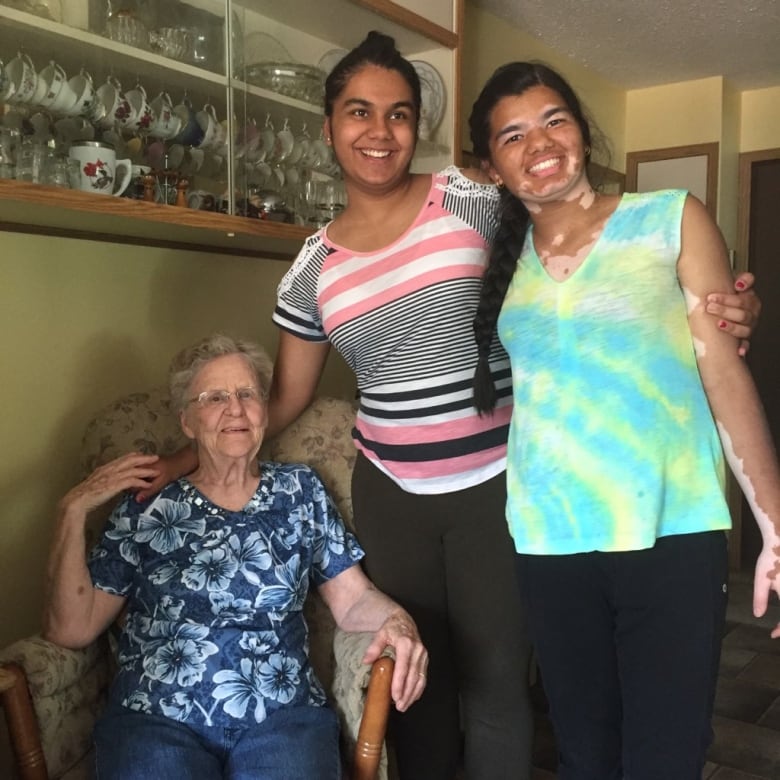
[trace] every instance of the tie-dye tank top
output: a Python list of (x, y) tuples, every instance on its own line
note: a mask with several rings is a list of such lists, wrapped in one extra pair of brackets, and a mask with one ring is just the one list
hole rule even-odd
[(697, 368), (684, 299), (676, 274), (686, 191), (672, 190), (653, 193), (625, 194), (587, 258), (566, 281), (556, 282), (544, 270), (529, 234), (499, 317), (499, 336), (511, 358), (514, 398), (508, 453), (508, 521), (518, 552), (537, 554), (566, 554), (591, 551), (619, 551), (649, 548), (662, 536), (730, 528), (730, 518), (724, 496), (725, 470), (723, 452)]

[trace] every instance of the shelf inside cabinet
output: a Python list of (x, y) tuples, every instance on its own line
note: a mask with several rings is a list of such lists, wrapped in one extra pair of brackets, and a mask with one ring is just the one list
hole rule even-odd
[(292, 259), (312, 230), (300, 226), (146, 202), (125, 198), (67, 190), (19, 181), (0, 179), (0, 229), (126, 243), (184, 248), (275, 259)]
[[(163, 82), (167, 89), (180, 88), (184, 90), (192, 87), (193, 81), (204, 83), (203, 89), (208, 89), (208, 83), (224, 91), (227, 82), (224, 76), (141, 49), (117, 42), (91, 32), (52, 21), (21, 11), (0, 5), (0, 54), (6, 61), (11, 59), (20, 47), (29, 55), (38, 71), (54, 57), (70, 76), (77, 73), (82, 66), (90, 72), (98, 86), (111, 72), (119, 78), (145, 80), (158, 84)], [(106, 72), (94, 72), (94, 63), (102, 64)]]
[(322, 106), (310, 104), (295, 98), (290, 97), (237, 80), (233, 80), (231, 84), (234, 89), (234, 104), (244, 102), (245, 106), (244, 112), (248, 116), (254, 116), (259, 123), (263, 119), (264, 113), (270, 113), (276, 128), (281, 129), (281, 120), (286, 119), (297, 128), (305, 121), (309, 129), (318, 128), (322, 123), (324, 114)]
[(458, 35), (389, 0), (297, 0), (293, 2), (280, 2), (276, 0), (234, 0), (234, 6), (241, 6), (255, 13), (316, 37), (327, 40), (340, 47), (350, 49), (371, 29), (380, 29), (394, 37), (400, 49), (408, 56), (431, 49), (433, 43), (452, 49), (457, 48)]

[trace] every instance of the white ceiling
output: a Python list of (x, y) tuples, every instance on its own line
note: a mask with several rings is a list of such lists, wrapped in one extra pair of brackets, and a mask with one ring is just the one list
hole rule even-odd
[[(473, 4), (511, 23), (557, 52), (594, 71), (615, 84), (627, 89), (722, 75), (741, 90), (780, 85), (780, 0), (470, 0)], [(522, 51), (518, 51), (518, 60), (523, 58)]]

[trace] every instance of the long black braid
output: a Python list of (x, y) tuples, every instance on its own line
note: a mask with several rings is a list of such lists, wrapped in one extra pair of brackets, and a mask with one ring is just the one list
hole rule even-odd
[[(499, 314), (524, 243), (530, 219), (529, 213), (523, 204), (509, 192), (502, 188), (499, 226), (493, 242), (487, 268), (483, 277), (479, 301), (473, 325), (478, 351), (478, 360), (473, 383), (474, 405), (480, 413), (490, 412), (496, 405), (497, 396), (489, 362), (490, 353)], [(588, 159), (590, 154), (591, 138), (590, 124), (576, 95), (570, 85), (556, 71), (539, 62), (513, 62), (498, 68), (486, 83), (474, 104), (469, 120), (470, 132), (474, 153), (480, 160), (490, 161), (491, 114), (497, 103), (505, 97), (520, 95), (533, 86), (546, 86), (556, 91), (564, 101), (580, 127)]]
[(529, 214), (523, 203), (502, 188), (500, 222), (492, 247), (487, 268), (483, 276), (479, 302), (473, 324), (474, 333), (478, 350), (478, 361), (473, 381), (474, 405), (481, 414), (491, 411), (496, 405), (496, 390), (490, 367), (489, 359), (497, 321), (509, 284), (513, 276), (523, 245), (529, 222)]

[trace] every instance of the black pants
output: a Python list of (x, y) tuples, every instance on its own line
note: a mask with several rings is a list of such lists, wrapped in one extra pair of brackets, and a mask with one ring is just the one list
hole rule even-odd
[(515, 571), (514, 552), (505, 519), (505, 473), (477, 487), (442, 495), (415, 495), (404, 491), (360, 454), (354, 470), (352, 489), (355, 522), (359, 540), (366, 551), (365, 570), (378, 587), (400, 602), (413, 615), (430, 655), (427, 686), (423, 696), (404, 715), (394, 715), (390, 725), (402, 780), (453, 780), (460, 748), (460, 712), (465, 736), (465, 764), (467, 780), (525, 780), (530, 777), (532, 729), (532, 717), (528, 691), (530, 649)]
[(712, 740), (711, 718), (726, 608), (727, 550), (723, 531), (660, 538), (650, 550), (553, 556), (518, 555), (519, 576), (529, 608), (529, 618), (559, 750), (558, 780), (700, 780), (706, 752)]

